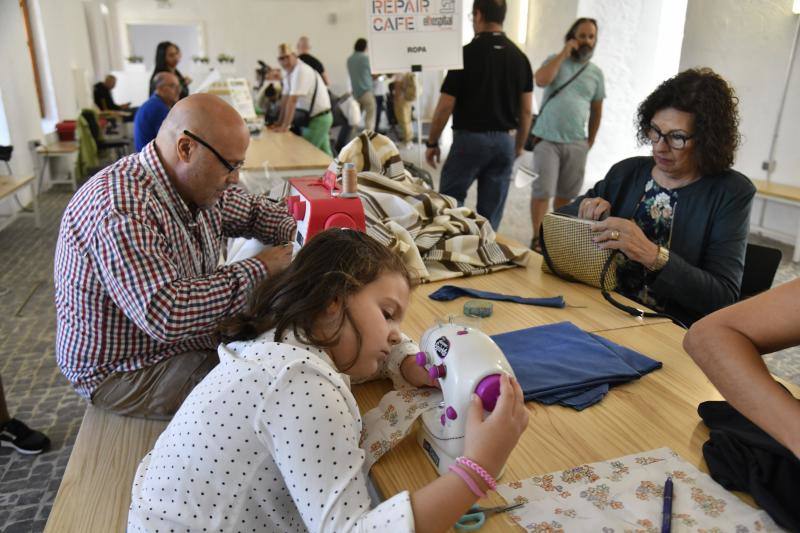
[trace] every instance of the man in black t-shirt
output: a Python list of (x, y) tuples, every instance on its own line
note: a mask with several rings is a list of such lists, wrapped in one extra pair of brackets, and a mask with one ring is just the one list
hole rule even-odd
[(119, 105), (115, 103), (111, 92), (116, 84), (116, 77), (112, 75), (107, 75), (103, 82), (99, 82), (94, 85), (93, 92), (93, 98), (96, 105), (101, 111), (117, 111), (127, 109), (129, 108), (129, 103)]
[[(477, 212), (489, 219), (495, 231), (499, 227), (508, 190), (513, 161), (522, 151), (530, 127), (533, 84), (533, 74), (527, 56), (501, 31), (506, 12), (506, 0), (475, 0), (472, 8), (474, 39), (463, 48), (463, 70), (449, 71), (443, 84), (432, 122), (427, 146), (426, 159), (434, 168), (440, 159), (439, 138), (449, 117), (453, 115), (454, 140), (449, 155), (442, 168), (440, 192), (452, 196), (462, 205), (472, 181), (478, 180), (478, 197)], [(516, 136), (510, 135), (510, 130), (516, 130)]]
[(311, 48), (308, 36), (301, 36), (298, 41), (297, 48), (298, 58), (310, 66), (320, 74), (327, 88), (330, 87), (330, 83), (322, 63), (315, 57), (309, 53)]

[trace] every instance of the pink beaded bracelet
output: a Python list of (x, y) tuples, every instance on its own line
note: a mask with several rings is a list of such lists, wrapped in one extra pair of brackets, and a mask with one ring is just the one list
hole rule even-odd
[(456, 459), (456, 463), (468, 468), (480, 476), (491, 490), (496, 490), (497, 484), (495, 479), (483, 468), (475, 462), (464, 456), (460, 456)]
[(449, 470), (457, 475), (466, 483), (469, 488), (478, 498), (482, 498), (486, 497), (486, 494), (480, 490), (478, 486), (469, 474), (456, 464), (449, 465)]

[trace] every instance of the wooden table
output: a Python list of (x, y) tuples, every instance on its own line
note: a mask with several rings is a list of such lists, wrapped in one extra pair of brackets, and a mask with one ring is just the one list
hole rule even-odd
[[(19, 178), (12, 176), (0, 176), (0, 201), (14, 195), (16, 200), (16, 194), (25, 188), (29, 189), (31, 197), (32, 208), (29, 210), (23, 207), (17, 198), (17, 202), (21, 209), (18, 214), (24, 215), (29, 214), (33, 214), (36, 229), (41, 227), (39, 208), (34, 176), (30, 175), (23, 178)], [(13, 221), (17, 213), (9, 215), (0, 215), (0, 230), (4, 228)]]
[[(615, 388), (602, 403), (580, 413), (567, 408), (529, 404), (533, 418), (518, 447), (512, 455), (503, 482), (574, 465), (668, 445), (694, 464), (700, 464), (700, 445), (708, 434), (694, 413), (698, 402), (720, 396), (680, 347), (684, 331), (660, 319), (642, 320), (624, 315), (605, 302), (597, 289), (567, 282), (541, 272), (539, 255), (535, 255), (529, 266), (472, 278), (461, 278), (417, 287), (403, 329), (415, 339), (441, 315), (460, 314), (465, 298), (446, 303), (430, 301), (426, 296), (442, 284), (453, 284), (530, 296), (564, 295), (570, 304), (585, 306), (580, 308), (552, 309), (494, 301), (494, 314), (479, 326), (491, 334), (568, 319), (585, 330), (593, 331), (664, 362), (665, 368), (645, 376), (642, 380)], [(48, 521), (46, 532), (112, 532), (125, 530), (132, 480), (140, 459), (149, 451), (166, 424), (116, 416), (88, 407)], [(411, 436), (373, 468), (373, 477), (382, 494), (387, 497), (406, 489), (416, 489), (433, 480), (436, 474)], [(390, 385), (385, 380), (353, 388), (362, 410), (374, 407)], [(505, 531), (509, 528), (503, 516), (491, 518), (483, 531)]]
[[(546, 324), (569, 320), (582, 329), (593, 332), (670, 322), (666, 319), (654, 318), (643, 319), (628, 315), (612, 307), (603, 297), (599, 290), (583, 284), (568, 282), (541, 271), (542, 255), (532, 253), (527, 268), (515, 268), (481, 276), (448, 280), (421, 285), (413, 291), (408, 313), (403, 324), (403, 330), (416, 339), (439, 318), (463, 314), (463, 306), (470, 298), (464, 297), (448, 302), (437, 302), (427, 296), (443, 285), (455, 285), (476, 289), (527, 297), (549, 297), (563, 295), (568, 306), (562, 309), (532, 306), (493, 300), (493, 316), (479, 321), (479, 328), (491, 335)], [(622, 302), (631, 305), (641, 306), (619, 295), (614, 295)]]
[(800, 209), (800, 187), (778, 183), (768, 182), (764, 180), (751, 179), (757, 190), (756, 197), (763, 201), (757, 224), (751, 222), (751, 231), (766, 236), (794, 242), (793, 262), (800, 262), (800, 222), (794, 232), (767, 228), (764, 225), (767, 203), (776, 203), (789, 206), (795, 210)]
[[(38, 185), (37, 192), (42, 190), (43, 180), (46, 169), (50, 158), (66, 157), (78, 152), (78, 141), (59, 141), (45, 145), (39, 145), (35, 150), (42, 158), (41, 163), (41, 167), (37, 181)], [(70, 169), (67, 179), (61, 180), (54, 180), (51, 174), (50, 181), (51, 184), (70, 184), (74, 190), (77, 190), (76, 176)]]
[(275, 172), (282, 173), (289, 172), (295, 175), (303, 175), (326, 169), (332, 160), (327, 154), (310, 143), (305, 139), (290, 132), (279, 133), (264, 129), (259, 136), (252, 137), (247, 150), (243, 170), (250, 171), (264, 171), (264, 166), (267, 162), (271, 173)]
[[(685, 331), (669, 322), (638, 327), (601, 331), (600, 335), (663, 362), (663, 368), (646, 375), (639, 380), (613, 388), (601, 403), (579, 412), (570, 408), (529, 403), (530, 423), (510, 457), (501, 483), (517, 480), (566, 468), (667, 446), (704, 472), (709, 472), (702, 457), (702, 444), (708, 439), (709, 431), (696, 413), (697, 405), (704, 401), (722, 399), (718, 392), (681, 347)], [(385, 499), (404, 490), (417, 490), (433, 480), (438, 476), (414, 438), (410, 436), (373, 466), (371, 476)], [(353, 387), (362, 412), (377, 405), (380, 399), (391, 387), (387, 380)], [(496, 515), (488, 519), (482, 532), (522, 531), (503, 515)], [(504, 501), (495, 493), (485, 503), (500, 504)], [(800, 390), (797, 386), (787, 385), (796, 395)]]

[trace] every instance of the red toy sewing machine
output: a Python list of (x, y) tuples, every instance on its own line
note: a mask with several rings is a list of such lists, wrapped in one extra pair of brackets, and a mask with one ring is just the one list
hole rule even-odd
[(342, 190), (337, 183), (335, 172), (327, 171), (322, 178), (310, 176), (289, 179), (290, 191), (286, 199), (289, 212), (297, 222), (297, 232), (294, 247), (295, 253), (310, 239), (318, 233), (331, 228), (349, 228), (363, 232), (366, 232), (364, 209), (360, 199), (356, 194), (346, 197), (342, 196)]

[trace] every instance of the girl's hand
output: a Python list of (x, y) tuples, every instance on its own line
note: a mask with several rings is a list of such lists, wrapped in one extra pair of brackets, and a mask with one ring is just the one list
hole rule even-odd
[(503, 373), (501, 379), (500, 396), (493, 412), (484, 419), (484, 412), (481, 399), (474, 393), (467, 417), (464, 455), (478, 463), (494, 477), (498, 475), (528, 423), (529, 418), (528, 411), (525, 406), (521, 387), (515, 378)]
[(658, 257), (659, 247), (645, 236), (640, 227), (630, 220), (614, 217), (610, 217), (605, 220), (593, 224), (592, 231), (596, 234), (593, 240), (600, 249), (612, 249), (622, 251), (629, 259), (638, 262), (647, 267), (654, 265)]
[(594, 220), (600, 220), (605, 215), (609, 215), (611, 211), (611, 204), (606, 200), (599, 197), (593, 198), (586, 198), (582, 200), (579, 206), (578, 215), (579, 218)]
[(437, 379), (433, 379), (425, 368), (418, 365), (415, 359), (415, 354), (408, 354), (403, 360), (400, 366), (400, 370), (403, 377), (408, 383), (415, 387), (430, 387), (441, 388)]

